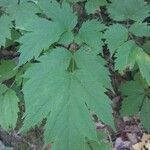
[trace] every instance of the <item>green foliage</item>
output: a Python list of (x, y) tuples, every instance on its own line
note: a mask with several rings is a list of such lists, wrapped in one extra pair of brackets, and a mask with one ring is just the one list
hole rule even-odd
[(136, 21), (142, 21), (147, 17), (149, 16), (149, 5), (146, 5), (145, 1), (143, 0), (129, 0), (131, 1), (127, 0), (112, 0), (112, 5), (111, 3), (108, 7), (108, 12), (110, 13), (110, 17), (117, 21), (122, 21), (130, 19)]
[(132, 69), (135, 65), (136, 64), (137, 64), (141, 73), (141, 74), (145, 80), (146, 80), (149, 85), (150, 85), (150, 58), (148, 54), (144, 52), (142, 48), (138, 47), (133, 41), (128, 41), (122, 45), (117, 51), (116, 57), (117, 55), (116, 64), (116, 70), (119, 70), (120, 74), (121, 72), (122, 74), (125, 69)]
[(119, 48), (119, 46), (121, 46), (126, 40), (127, 42), (128, 37), (128, 33), (127, 29), (123, 26), (119, 24), (116, 24), (109, 26), (107, 31), (106, 31), (104, 36), (106, 39), (106, 43), (108, 44), (108, 48), (109, 48), (111, 54), (112, 54), (116, 51), (115, 50)]
[(148, 41), (144, 43), (142, 47), (145, 52), (149, 54), (150, 54), (150, 41)]
[[(20, 43), (24, 43), (23, 44), (20, 49), (21, 54), (20, 58), (19, 65), (21, 65), (29, 61), (34, 57), (35, 59), (39, 56), (43, 49), (48, 49), (50, 45), (58, 41), (60, 38), (61, 37), (60, 43), (65, 41), (66, 43), (66, 36), (63, 35), (66, 34), (70, 33), (72, 29), (73, 29), (77, 22), (77, 18), (76, 17), (72, 12), (68, 4), (64, 3), (64, 4), (61, 8), (58, 2), (54, 1), (39, 1), (37, 4), (46, 15), (52, 19), (52, 21), (47, 20), (43, 18), (36, 18), (31, 21), (28, 24), (25, 29), (30, 32), (25, 34), (25, 35), (18, 40)], [(64, 19), (63, 15), (66, 15), (67, 16), (65, 20)], [(26, 51), (28, 48), (29, 52), (27, 54)], [(56, 11), (60, 10), (59, 11), (59, 12)]]
[(18, 70), (12, 70), (14, 69), (16, 65), (14, 61), (8, 60), (10, 61), (6, 60), (8, 61), (4, 60), (2, 61), (0, 61), (0, 82), (4, 82), (4, 81), (9, 79), (16, 75), (17, 71)]
[[(35, 59), (39, 56), (42, 51), (43, 50), (48, 49), (50, 45), (58, 41), (60, 37), (60, 36), (63, 32), (63, 31), (57, 23), (53, 23), (49, 21), (42, 18), (38, 18), (34, 20), (26, 27), (26, 30), (31, 30), (32, 32), (25, 33), (18, 41), (19, 42), (24, 44), (20, 47), (19, 51), (21, 54), (19, 58), (19, 65), (21, 65), (32, 59), (34, 56), (35, 58)], [(54, 30), (49, 30), (49, 29), (53, 29)], [(28, 49), (28, 53), (26, 52)]]
[[(50, 54), (43, 56), (38, 59), (41, 63), (33, 65), (26, 73), (25, 77), (30, 79), (25, 83), (23, 90), (25, 97), (26, 107), (26, 111), (24, 125), (22, 130), (28, 129), (41, 121), (45, 117), (47, 117), (47, 121), (45, 129), (45, 142), (48, 143), (53, 140), (54, 144), (54, 149), (63, 149), (84, 149), (85, 136), (92, 140), (97, 141), (95, 127), (91, 118), (88, 110), (94, 111), (101, 119), (104, 122), (109, 124), (113, 126), (113, 122), (111, 112), (110, 102), (108, 98), (104, 93), (105, 91), (105, 87), (110, 86), (109, 82), (108, 73), (101, 63), (102, 59), (93, 52), (94, 51), (88, 52), (84, 51), (84, 49), (81, 49), (73, 55), (65, 49), (61, 48), (57, 48), (52, 50)], [(71, 59), (75, 62), (70, 66), (69, 64)], [(68, 67), (71, 67), (71, 72), (68, 72)]]
[(91, 150), (93, 148), (95, 150), (101, 150), (99, 149), (103, 150), (107, 150), (112, 149), (112, 145), (111, 144), (113, 143), (108, 142), (107, 137), (108, 139), (108, 137), (107, 133), (103, 132), (97, 132), (98, 139), (99, 139), (98, 143), (94, 141), (89, 141), (86, 145), (86, 150)]
[(95, 51), (100, 52), (100, 49), (102, 49), (103, 42), (101, 40), (103, 37), (101, 30), (102, 32), (106, 27), (102, 24), (100, 24), (100, 22), (96, 20), (90, 20), (92, 21), (87, 21), (83, 23), (81, 28), (80, 29), (78, 34), (75, 39), (75, 43), (76, 42), (81, 45), (84, 44), (90, 49)]
[(18, 99), (15, 92), (12, 90), (7, 88), (5, 85), (1, 84), (0, 85), (0, 117), (1, 115), (0, 120), (0, 124), (2, 127), (3, 128), (7, 130), (10, 130), (16, 127), (16, 124), (18, 116), (17, 113), (19, 112), (18, 103), (19, 100)]
[(10, 19), (6, 16), (4, 15), (0, 17), (0, 25), (1, 23), (0, 30), (0, 34), (1, 32), (0, 37), (0, 44), (1, 46), (5, 46), (6, 38), (11, 38), (11, 34), (10, 29), (12, 26), (10, 22)]
[[(143, 0), (112, 0), (110, 4), (107, 0), (62, 0), (58, 1), (54, 0), (19, 0), (0, 0), (0, 48), (0, 84), (0, 117), (0, 126), (9, 131), (15, 128), (18, 116), (17, 114), (19, 110), (18, 106), (19, 98), (15, 95), (18, 95), (16, 88), (23, 92), (25, 105), (24, 122), (21, 131), (26, 131), (39, 124), (46, 118), (46, 123), (44, 129), (44, 140), (45, 144), (51, 143), (53, 150), (97, 150), (102, 149), (106, 150), (111, 149), (111, 145), (101, 139), (106, 139), (101, 135), (97, 135), (95, 124), (91, 115), (94, 112), (102, 122), (114, 128), (111, 104), (109, 97), (113, 97), (109, 94), (115, 92), (111, 84), (111, 78), (113, 75), (109, 70), (115, 71), (123, 75), (127, 69), (131, 71), (132, 75), (136, 74), (133, 81), (128, 81), (121, 86), (121, 90), (124, 95), (121, 112), (123, 116), (139, 114), (141, 122), (147, 130), (149, 130), (150, 98), (149, 85), (150, 87), (150, 44), (148, 40), (150, 35), (150, 28), (146, 18), (149, 16), (149, 5)], [(77, 1), (83, 6), (83, 16), (78, 18), (73, 9)], [(3, 58), (4, 52), (12, 52), (11, 48), (18, 44), (13, 51), (17, 53), (17, 57), (14, 55)], [(106, 12), (102, 13), (103, 8)], [(107, 15), (108, 11), (109, 17)]]
[(88, 0), (85, 6), (85, 8), (88, 14), (94, 13), (97, 9), (98, 11), (100, 6), (104, 6), (107, 5), (107, 1), (105, 0)]
[(150, 118), (149, 120), (150, 112), (150, 97), (149, 99), (150, 92), (149, 88), (144, 89), (137, 81), (131, 81), (127, 83), (123, 85), (122, 85), (121, 89), (124, 94), (125, 95), (127, 96), (124, 100), (122, 104), (122, 106), (121, 113), (125, 116), (134, 115), (135, 113), (139, 113), (141, 121), (146, 129), (149, 130), (150, 130)]
[(130, 27), (129, 31), (133, 34), (137, 36), (150, 36), (150, 27), (146, 24), (148, 23), (135, 23)]

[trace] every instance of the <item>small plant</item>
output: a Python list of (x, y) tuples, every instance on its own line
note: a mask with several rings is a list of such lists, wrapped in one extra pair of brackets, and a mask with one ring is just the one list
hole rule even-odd
[[(0, 56), (0, 126), (7, 131), (10, 131), (17, 128), (20, 132), (25, 132), (34, 127), (41, 124), (42, 120), (47, 119), (44, 128), (44, 145), (51, 144), (52, 150), (88, 150), (111, 149), (111, 145), (103, 141), (104, 135), (101, 133), (97, 133), (91, 112), (97, 115), (101, 122), (109, 126), (115, 130), (113, 111), (113, 100), (110, 99), (110, 92), (115, 96), (122, 91), (123, 98), (120, 113), (124, 116), (139, 114), (141, 122), (146, 130), (150, 131), (150, 91), (149, 87), (150, 83), (150, 65), (149, 46), (150, 28), (148, 24), (149, 10), (150, 5), (143, 0), (114, 0), (110, 2), (106, 0), (66, 0), (62, 1), (50, 0), (0, 0), (0, 46), (1, 44)], [(113, 79), (113, 75), (117, 73), (122, 77), (130, 71), (132, 77), (129, 79), (124, 79), (126, 83), (117, 84)], [(75, 8), (76, 4), (84, 6), (82, 11), (87, 15), (84, 19), (80, 15), (77, 9)], [(18, 129), (17, 122), (19, 122), (18, 113), (19, 111), (23, 119), (23, 123), (22, 127)], [(26, 111), (22, 112), (18, 104), (23, 103)], [(102, 14), (104, 9), (106, 15)]]

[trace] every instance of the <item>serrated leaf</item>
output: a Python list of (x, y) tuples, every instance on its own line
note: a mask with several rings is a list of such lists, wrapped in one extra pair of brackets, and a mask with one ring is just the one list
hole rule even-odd
[(109, 25), (108, 30), (106, 30), (104, 37), (106, 40), (106, 44), (107, 42), (109, 50), (111, 54), (112, 55), (115, 51), (115, 50), (119, 48), (120, 44), (121, 46), (126, 40), (127, 42), (128, 37), (128, 33), (127, 29), (123, 26), (119, 24), (115, 24), (110, 26)]
[(102, 33), (101, 30), (102, 32), (105, 28), (105, 26), (98, 21), (96, 20), (89, 20), (91, 21), (87, 21), (82, 24), (82, 26), (79, 31), (78, 35), (76, 36), (75, 41), (76, 42), (81, 45), (81, 44), (85, 44), (92, 50), (97, 51), (95, 52), (100, 52), (101, 49), (102, 51), (102, 46), (103, 44), (101, 40), (103, 36), (102, 37)]
[(130, 81), (130, 82), (125, 83), (127, 84), (122, 85), (121, 90), (122, 91), (124, 95), (128, 96), (123, 100), (122, 105), (121, 111), (122, 115), (126, 116), (133, 115), (139, 112), (140, 106), (142, 103), (143, 97), (144, 99), (144, 94), (145, 92), (143, 87), (139, 85), (140, 84), (134, 81)]
[(36, 5), (32, 2), (29, 2), (26, 0), (27, 1), (23, 0), (25, 1), (20, 1), (20, 4), (18, 4), (18, 0), (14, 0), (12, 1), (8, 0), (4, 0), (4, 2), (2, 2), (3, 6), (4, 4), (6, 8), (6, 12), (10, 15), (9, 16), (12, 21), (15, 20), (15, 27), (20, 29), (24, 30), (24, 26), (29, 22), (37, 16), (35, 14), (40, 12), (40, 11)]
[(150, 26), (147, 25), (147, 23), (134, 23), (129, 29), (129, 31), (133, 34), (137, 36), (146, 36), (144, 37), (149, 36), (150, 36)]
[(37, 18), (31, 22), (30, 23), (26, 28), (28, 30), (32, 32), (27, 33), (18, 40), (18, 42), (22, 43), (22, 45), (19, 50), (19, 51), (21, 54), (19, 58), (19, 66), (27, 62), (28, 61), (30, 61), (33, 57), (37, 58), (44, 49), (48, 49), (50, 45), (58, 41), (61, 35), (64, 31), (60, 26), (59, 24), (52, 22), (49, 21), (45, 19), (41, 18)]
[(144, 52), (142, 48), (138, 47), (133, 41), (128, 41), (124, 44), (118, 49), (116, 54), (117, 58), (115, 62), (116, 62), (115, 69), (119, 71), (121, 73), (123, 73), (124, 70), (128, 68), (128, 69), (132, 69), (134, 67), (135, 63), (138, 65), (140, 72), (142, 76), (147, 82), (150, 86), (150, 56)]
[(150, 86), (150, 56), (144, 52), (142, 48), (138, 48), (137, 51), (136, 57), (136, 61), (139, 67), (140, 72), (142, 76), (147, 82)]
[(18, 103), (19, 100), (18, 99), (15, 92), (12, 90), (7, 88), (5, 85), (1, 84), (0, 85), (0, 90), (3, 89), (3, 92), (1, 93), (0, 94), (0, 122), (1, 127), (5, 129), (6, 130), (10, 130), (15, 128), (18, 116), (17, 112), (18, 113), (19, 112)]
[(129, 0), (131, 1), (127, 0), (112, 0), (112, 3), (109, 5), (108, 10), (109, 14), (110, 12), (110, 17), (114, 19), (114, 20), (121, 21), (127, 20), (129, 19), (137, 21), (142, 21), (147, 17), (149, 16), (149, 5), (144, 2), (146, 1), (142, 0)]
[[(68, 149), (77, 150), (84, 150), (85, 137), (95, 141), (97, 140), (95, 126), (89, 113), (88, 109), (93, 110), (99, 117), (104, 122), (113, 125), (111, 108), (109, 98), (104, 94), (106, 86), (110, 87), (108, 73), (103, 66), (101, 62), (103, 62), (99, 56), (92, 52), (87, 52), (81, 49), (73, 55), (67, 50), (63, 48), (57, 48), (52, 50), (50, 54), (43, 56), (38, 59), (40, 63), (34, 65), (26, 71), (25, 77), (29, 79), (25, 84), (23, 90), (25, 98), (26, 108), (25, 118), (24, 125), (22, 130), (28, 129), (38, 123), (44, 118), (47, 117), (47, 121), (45, 129), (45, 143), (55, 142), (52, 147), (57, 150), (61, 149), (64, 150)], [(68, 66), (72, 67), (72, 72), (67, 71)], [(70, 66), (70, 60), (74, 59), (72, 66)], [(75, 62), (77, 66), (76, 70), (74, 70), (75, 66)]]
[(107, 1), (105, 0), (88, 0), (85, 5), (85, 8), (88, 14), (91, 14), (94, 13), (97, 9), (98, 11), (100, 6), (104, 6), (107, 5)]
[(119, 71), (120, 73), (124, 73), (122, 72), (126, 69), (132, 69), (134, 67), (135, 63), (136, 55), (135, 57), (134, 52), (136, 48), (136, 46), (134, 42), (130, 40), (130, 41), (125, 42), (125, 43), (118, 48), (117, 51), (116, 55), (117, 59), (114, 61), (116, 62), (115, 65), (115, 69)]
[[(33, 32), (24, 35), (24, 36), (20, 38), (19, 42), (21, 42), (23, 44), (20, 49), (19, 52), (21, 52), (20, 61), (19, 60), (19, 65), (21, 65), (32, 59), (33, 57), (36, 58), (39, 56), (42, 51), (43, 50), (47, 49), (52, 44), (56, 42), (65, 34), (70, 34), (72, 29), (73, 29), (76, 24), (77, 20), (77, 17), (73, 14), (69, 4), (63, 3), (63, 4), (60, 8), (60, 4), (54, 0), (50, 1), (43, 1), (39, 0), (37, 4), (43, 11), (45, 13), (50, 16), (53, 21), (49, 21), (45, 19), (41, 18), (35, 18), (26, 25), (25, 29)], [(70, 38), (68, 42), (68, 36), (67, 39), (62, 39), (60, 40), (64, 40), (61, 42), (68, 43), (69, 45), (70, 40)]]
[(44, 13), (54, 21), (59, 23), (65, 31), (69, 31), (73, 29), (77, 23), (77, 17), (73, 12), (73, 11), (69, 5), (70, 4), (68, 4), (64, 2), (63, 2), (61, 6), (60, 5), (56, 0), (52, 0), (48, 1), (48, 0), (47, 1), (39, 0), (37, 4), (43, 11)]
[(11, 60), (3, 60), (1, 61), (0, 62), (0, 82), (2, 82), (11, 78), (16, 75), (17, 71), (18, 70), (14, 70), (14, 69), (16, 66), (15, 62)]
[(33, 3), (29, 2), (23, 2), (19, 4), (17, 4), (17, 2), (7, 7), (7, 12), (8, 12), (11, 19), (11, 20), (15, 20), (15, 27), (19, 29), (24, 30), (24, 26), (26, 26), (26, 24), (27, 24), (35, 18), (36, 18), (36, 13), (39, 13), (40, 11), (37, 6)]
[(150, 130), (149, 122), (150, 108), (150, 100), (148, 95), (150, 91), (147, 88), (147, 91), (138, 83), (135, 81), (130, 81), (123, 85), (122, 85), (121, 89), (124, 95), (128, 96), (123, 100), (121, 110), (122, 115), (126, 116), (138, 114), (136, 113), (140, 112), (140, 118), (143, 124), (146, 129)]
[(10, 20), (8, 16), (4, 15), (3, 14), (0, 18), (0, 46), (5, 46), (6, 38), (11, 38), (11, 29), (12, 25)]

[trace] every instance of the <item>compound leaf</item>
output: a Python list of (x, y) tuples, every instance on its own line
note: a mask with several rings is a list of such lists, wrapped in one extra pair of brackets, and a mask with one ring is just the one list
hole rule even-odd
[(142, 21), (147, 17), (149, 16), (149, 5), (144, 2), (146, 1), (142, 0), (129, 0), (131, 1), (127, 0), (112, 0), (112, 2), (108, 7), (108, 12), (110, 13), (110, 17), (114, 19), (114, 20), (121, 21), (127, 20), (129, 19), (137, 21)]
[[(68, 149), (77, 150), (84, 150), (85, 138), (86, 137), (91, 140), (97, 141), (95, 126), (89, 113), (89, 109), (97, 114), (102, 121), (109, 124), (113, 126), (112, 113), (109, 98), (104, 94), (106, 86), (110, 87), (108, 73), (104, 67), (101, 58), (94, 53), (96, 52), (88, 52), (82, 49), (78, 51), (73, 55), (67, 50), (63, 48), (56, 48), (51, 51), (48, 55), (43, 56), (38, 59), (40, 63), (34, 65), (25, 73), (25, 77), (29, 79), (25, 84), (23, 90), (25, 98), (26, 108), (25, 118), (24, 125), (22, 131), (28, 129), (41, 121), (42, 119), (47, 117), (47, 121), (45, 129), (45, 142), (47, 143), (54, 142), (52, 146), (54, 150), (59, 150), (60, 149), (64, 150)], [(72, 65), (68, 65), (73, 61)]]
[(16, 93), (12, 90), (7, 88), (5, 85), (1, 84), (0, 85), (0, 113), (0, 125), (6, 130), (10, 130), (15, 128), (18, 116), (19, 109), (18, 106), (18, 100), (19, 102), (17, 95), (16, 97)]
[[(44, 1), (38, 0), (37, 4), (42, 11), (52, 19), (52, 21), (50, 21), (44, 18), (33, 18), (33, 20), (28, 23), (25, 27), (26, 30), (32, 32), (25, 34), (20, 38), (19, 42), (23, 44), (22, 45), (19, 51), (21, 54), (20, 58), (19, 65), (21, 65), (32, 59), (33, 57), (36, 58), (39, 56), (42, 51), (48, 48), (54, 43), (60, 40), (60, 43), (65, 43), (69, 44), (68, 39), (70, 40), (70, 43), (73, 39), (73, 36), (71, 32), (75, 26), (77, 22), (77, 18), (73, 12), (72, 14), (72, 10), (69, 5), (70, 4), (64, 3), (60, 6), (60, 4), (54, 0), (48, 1)], [(63, 35), (69, 35), (67, 34), (71, 35), (71, 40), (67, 37)]]

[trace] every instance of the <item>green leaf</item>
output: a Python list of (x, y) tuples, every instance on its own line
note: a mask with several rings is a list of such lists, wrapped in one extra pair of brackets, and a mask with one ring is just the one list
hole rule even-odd
[(127, 42), (128, 37), (128, 33), (127, 29), (123, 26), (119, 24), (116, 24), (109, 26), (105, 33), (104, 38), (106, 38), (106, 42), (108, 45), (109, 50), (112, 55), (114, 53), (116, 49), (118, 49), (120, 45), (122, 45), (126, 40)]
[(94, 141), (88, 141), (86, 145), (86, 150), (108, 150), (112, 149), (112, 145), (111, 144), (113, 143), (109, 142), (108, 141), (107, 137), (108, 139), (108, 135), (103, 131), (99, 132), (97, 132), (98, 138), (98, 143)]
[(129, 19), (137, 21), (142, 21), (147, 17), (149, 16), (149, 5), (144, 2), (146, 1), (142, 0), (129, 0), (131, 1), (127, 0), (112, 0), (112, 2), (108, 7), (108, 12), (110, 13), (110, 17), (114, 19), (114, 20), (121, 21), (127, 20)]
[(88, 0), (85, 5), (85, 8), (88, 14), (96, 13), (95, 12), (97, 9), (98, 11), (100, 6), (104, 6), (107, 5), (107, 1), (105, 0)]
[(146, 42), (145, 42), (142, 47), (144, 51), (148, 53), (150, 56), (150, 40)]
[(0, 0), (0, 6), (6, 7), (6, 8), (11, 5), (14, 4), (15, 4), (19, 1), (17, 0)]
[(15, 62), (11, 60), (4, 60), (0, 61), (0, 82), (2, 82), (11, 78), (16, 75), (17, 71), (17, 70), (14, 69), (16, 66)]
[(4, 84), (0, 84), (0, 95), (1, 95), (8, 89)]
[(21, 35), (17, 30), (13, 29), (11, 29), (11, 38), (6, 40), (5, 47), (7, 47), (13, 45), (16, 40), (19, 39), (19, 38)]
[(24, 26), (29, 22), (37, 16), (35, 14), (39, 12), (40, 12), (40, 11), (36, 5), (32, 2), (23, 1), (22, 3), (22, 0), (20, 4), (18, 4), (18, 0), (14, 0), (13, 2), (11, 1), (6, 1), (6, 4), (3, 5), (6, 5), (6, 10), (9, 15), (9, 16), (11, 20), (15, 20), (15, 27), (20, 29), (24, 30)]
[(59, 43), (61, 44), (68, 45), (73, 42), (74, 38), (74, 36), (72, 32), (65, 32), (65, 34), (64, 32), (60, 38)]
[[(22, 45), (19, 51), (20, 53), (21, 51), (21, 55), (19, 59), (19, 66), (29, 61), (34, 57), (35, 59), (39, 56), (42, 51), (43, 50), (47, 49), (54, 43), (60, 40), (60, 43), (65, 43), (69, 44), (73, 39), (71, 31), (75, 26), (77, 22), (77, 17), (73, 14), (69, 4), (63, 3), (61, 7), (59, 3), (54, 0), (50, 1), (43, 1), (39, 0), (37, 4), (43, 11), (45, 13), (51, 17), (52, 21), (47, 20), (43, 18), (35, 18), (31, 21), (25, 26), (25, 30), (30, 31), (32, 32), (26, 34), (22, 37), (21, 37), (19, 41)], [(68, 39), (70, 38), (65, 36), (69, 34), (70, 36), (71, 34), (71, 39)]]
[(102, 51), (102, 46), (103, 44), (101, 40), (103, 36), (102, 37), (102, 33), (101, 30), (102, 32), (105, 28), (105, 26), (98, 21), (96, 20), (90, 20), (92, 21), (87, 21), (83, 23), (81, 28), (80, 29), (78, 34), (75, 39), (75, 43), (76, 42), (81, 45), (82, 44), (86, 44), (91, 50), (95, 50), (96, 52), (100, 52), (101, 49)]
[(146, 81), (144, 78), (143, 80), (143, 78), (140, 73), (141, 72), (137, 72), (134, 76), (134, 81), (135, 79), (137, 83), (138, 82), (144, 89), (147, 89), (149, 86)]
[[(109, 98), (104, 94), (105, 90), (106, 92), (105, 87), (110, 87), (110, 82), (107, 71), (103, 66), (103, 60), (93, 52), (88, 52), (81, 49), (73, 55), (67, 50), (63, 48), (56, 48), (51, 51), (48, 55), (43, 56), (38, 59), (40, 63), (34, 65), (25, 73), (25, 77), (29, 79), (25, 84), (23, 88), (23, 92), (25, 97), (26, 111), (24, 124), (22, 130), (25, 130), (30, 128), (36, 124), (42, 121), (43, 118), (47, 117), (47, 122), (45, 128), (45, 142), (47, 143), (54, 142), (53, 149), (60, 150), (58, 149), (64, 150), (68, 149), (77, 150), (84, 150), (85, 138), (86, 137), (91, 140), (97, 141), (95, 126), (89, 113), (89, 109), (95, 112), (102, 121), (108, 124), (113, 126), (112, 112)], [(68, 68), (68, 67), (70, 67), (70, 72)]]
[(150, 114), (150, 100), (147, 96), (144, 101), (142, 109), (140, 113), (140, 117), (141, 121), (146, 129), (149, 131), (150, 131), (150, 116), (149, 118)]
[(3, 14), (0, 18), (0, 46), (5, 46), (6, 38), (11, 38), (11, 29), (12, 25), (8, 16), (4, 15)]
[(126, 69), (132, 69), (134, 67), (135, 63), (136, 54), (135, 56), (134, 53), (134, 52), (136, 48), (136, 46), (134, 42), (130, 40), (131, 41), (128, 41), (122, 45), (117, 49), (117, 52), (115, 56), (118, 58), (114, 61), (116, 62), (115, 65), (115, 69), (119, 71), (119, 73), (124, 73), (122, 72)]
[(75, 2), (81, 2), (86, 0), (63, 0), (67, 2), (72, 2), (70, 3)]
[(135, 63), (138, 65), (140, 72), (142, 76), (147, 82), (150, 86), (150, 56), (146, 53), (144, 52), (142, 48), (138, 47), (133, 41), (129, 41), (127, 42), (120, 47), (117, 51), (116, 55), (117, 57), (115, 67), (116, 71), (117, 70), (121, 73), (123, 73), (124, 70), (128, 68), (128, 69), (132, 69), (134, 67)]
[(43, 11), (44, 13), (54, 21), (61, 25), (64, 29), (65, 31), (69, 31), (73, 29), (77, 23), (77, 17), (73, 12), (73, 11), (69, 5), (70, 4), (68, 4), (64, 2), (63, 2), (61, 6), (60, 5), (56, 0), (52, 0), (48, 1), (49, 0), (42, 1), (44, 0), (39, 0), (37, 4)]
[(147, 23), (134, 23), (129, 29), (129, 31), (133, 34), (137, 36), (142, 36), (140, 37), (145, 36), (150, 36), (150, 26), (147, 25)]
[(30, 61), (33, 57), (37, 58), (44, 49), (48, 49), (50, 45), (58, 41), (61, 35), (64, 31), (60, 26), (59, 24), (52, 22), (42, 18), (38, 18), (34, 20), (26, 27), (26, 30), (31, 31), (31, 32), (25, 34), (17, 41), (23, 44), (22, 45), (19, 50), (19, 51), (21, 54), (19, 58), (19, 66), (27, 62), (28, 61)]
[(0, 123), (1, 127), (5, 129), (6, 130), (10, 130), (15, 128), (16, 127), (16, 123), (17, 121), (18, 115), (17, 113), (19, 112), (18, 103), (19, 100), (18, 99), (15, 92), (12, 90), (7, 88), (5, 85), (1, 84), (0, 85), (0, 90), (3, 90), (3, 92), (0, 92), (0, 117), (1, 115), (0, 119)]
[(122, 85), (121, 90), (123, 93), (123, 94), (127, 96), (124, 100), (123, 99), (121, 111), (122, 115), (127, 116), (133, 115), (139, 112), (140, 106), (142, 103), (142, 101), (144, 97), (145, 92), (143, 87), (141, 86), (140, 85), (140, 84), (134, 81), (129, 81), (131, 82), (127, 82), (127, 83)]
[(149, 85), (150, 85), (150, 56), (143, 51), (142, 48), (138, 48), (137, 50), (136, 61), (139, 67), (140, 72), (143, 78), (146, 80)]
[(149, 120), (150, 112), (150, 100), (148, 94), (150, 94), (150, 93), (149, 89), (144, 89), (140, 84), (135, 81), (130, 81), (123, 85), (122, 85), (121, 89), (124, 95), (128, 96), (123, 100), (122, 105), (121, 111), (122, 115), (126, 116), (138, 114), (136, 113), (140, 112), (140, 117), (141, 121), (146, 129), (150, 130), (150, 123), (149, 125), (150, 119)]

